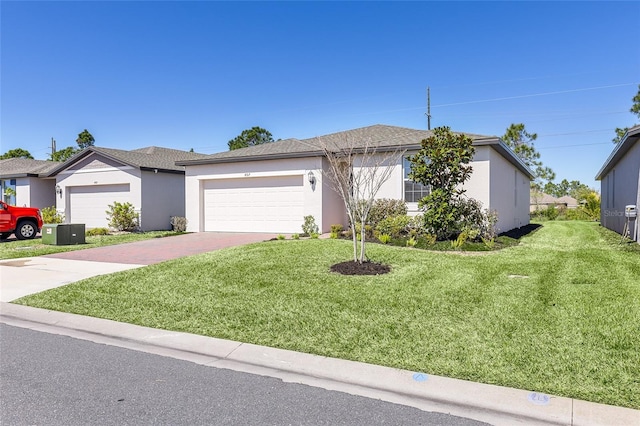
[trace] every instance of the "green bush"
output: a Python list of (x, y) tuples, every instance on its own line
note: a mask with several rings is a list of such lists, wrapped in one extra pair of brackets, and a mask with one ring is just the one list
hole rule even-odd
[(296, 234), (292, 234), (292, 239), (297, 240), (299, 240), (300, 237), (299, 234), (295, 233)]
[(372, 205), (367, 222), (375, 229), (378, 223), (384, 219), (393, 216), (402, 216), (407, 214), (408, 210), (406, 204), (403, 200), (393, 199), (377, 199)]
[(391, 236), (388, 234), (382, 234), (378, 236), (379, 241), (384, 244), (386, 244), (390, 242), (391, 240)]
[(343, 225), (341, 224), (333, 224), (335, 225), (331, 225), (331, 227), (330, 238), (335, 239), (337, 239), (342, 232), (343, 230)]
[(277, 240), (285, 240), (286, 237), (284, 235), (280, 234), (278, 235), (277, 236)]
[(106, 212), (109, 226), (114, 229), (121, 231), (133, 231), (138, 225), (139, 214), (135, 212), (134, 206), (130, 202), (122, 203), (116, 202), (112, 205), (108, 205), (109, 208)]
[(555, 206), (554, 205), (550, 205), (544, 210), (543, 211), (543, 216), (548, 220), (556, 220), (558, 217), (559, 213)]
[(41, 209), (42, 219), (45, 224), (56, 224), (63, 223), (64, 219), (64, 214), (60, 213), (56, 210), (55, 206), (52, 206)]
[(302, 230), (304, 234), (309, 235), (320, 232), (319, 231), (319, 229), (315, 222), (315, 218), (311, 215), (307, 215), (309, 216), (304, 216), (304, 222), (302, 226)]
[(94, 236), (107, 235), (109, 234), (109, 230), (106, 228), (93, 228), (86, 231), (86, 236)]
[(408, 227), (411, 222), (411, 218), (406, 215), (397, 215), (395, 216), (390, 216), (383, 219), (378, 223), (376, 227), (376, 231), (381, 234), (387, 234), (394, 238), (397, 238), (408, 233)]

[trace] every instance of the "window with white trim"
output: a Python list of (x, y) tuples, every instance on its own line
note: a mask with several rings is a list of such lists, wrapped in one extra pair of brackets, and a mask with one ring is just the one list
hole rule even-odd
[(403, 181), (404, 201), (410, 203), (416, 203), (426, 196), (430, 194), (430, 187), (411, 181), (408, 176), (411, 170), (411, 164), (408, 157), (403, 157)]

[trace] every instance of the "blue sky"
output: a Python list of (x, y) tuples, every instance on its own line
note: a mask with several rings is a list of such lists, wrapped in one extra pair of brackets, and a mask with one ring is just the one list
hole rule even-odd
[(52, 136), (60, 149), (72, 145), (85, 127), (95, 136), (97, 146), (131, 149), (154, 145), (210, 153), (227, 150), (227, 142), (248, 127), (262, 126), (277, 138), (306, 138), (377, 123), (426, 129), (426, 87), (431, 87), (432, 127), (446, 125), (457, 131), (500, 136), (511, 123), (524, 123), (528, 131), (538, 133), (536, 145), (545, 164), (553, 168), (559, 179), (577, 180), (600, 189), (593, 178), (613, 148), (614, 128), (633, 125), (640, 120), (628, 111), (640, 83), (640, 2), (152, 2), (1, 2), (1, 24), (1, 152), (20, 147), (29, 150), (37, 159), (47, 159)]

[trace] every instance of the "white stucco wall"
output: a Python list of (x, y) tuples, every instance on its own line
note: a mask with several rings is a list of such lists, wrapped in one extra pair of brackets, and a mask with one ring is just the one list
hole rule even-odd
[(618, 161), (614, 168), (605, 175), (601, 181), (601, 224), (607, 228), (619, 233), (623, 232), (625, 220), (624, 210), (626, 205), (636, 205), (638, 202), (638, 183), (640, 172), (640, 142), (636, 142), (634, 146)]
[(16, 178), (16, 206), (22, 206), (35, 207), (40, 209), (53, 206), (55, 205), (55, 180), (51, 179), (43, 179), (36, 177), (25, 177), (21, 178)]
[[(56, 207), (58, 211), (63, 213), (68, 220), (70, 217), (70, 187), (83, 187), (100, 186), (120, 184), (128, 184), (130, 192), (130, 202), (138, 212), (142, 208), (141, 197), (142, 192), (141, 181), (141, 171), (135, 168), (121, 165), (96, 154), (93, 154), (67, 169), (60, 172), (56, 175), (56, 184), (60, 186), (63, 192), (56, 197)], [(105, 227), (107, 226), (105, 218)]]
[(503, 232), (529, 224), (530, 180), (495, 150), (491, 150), (490, 155), (490, 187), (489, 191), (490, 199), (489, 208), (498, 213), (498, 220), (497, 227), (499, 232)]
[[(323, 217), (326, 210), (322, 210), (323, 192), (326, 188), (322, 172), (323, 168), (321, 157), (270, 160), (187, 166), (185, 178), (185, 216), (188, 222), (188, 232), (204, 232), (204, 195), (203, 182), (214, 179), (235, 179), (303, 175), (304, 216), (313, 215), (316, 223), (322, 231), (329, 228), (334, 215), (327, 210), (328, 218)], [(300, 217), (300, 227), (292, 228), (289, 233), (302, 233), (303, 217)], [(309, 171), (313, 172), (316, 179), (315, 185), (310, 184), (307, 177)]]
[(171, 230), (170, 217), (173, 216), (185, 217), (185, 178), (183, 174), (167, 173), (148, 171), (141, 172), (141, 188), (142, 194), (141, 207), (141, 229), (145, 231), (156, 230)]

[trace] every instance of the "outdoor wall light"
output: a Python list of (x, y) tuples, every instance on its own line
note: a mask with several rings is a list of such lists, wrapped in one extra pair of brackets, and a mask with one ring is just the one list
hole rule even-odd
[(62, 194), (62, 189), (58, 184), (57, 186), (56, 184), (55, 189), (56, 194)]
[(307, 177), (308, 175), (308, 180), (311, 185), (315, 184), (316, 180), (314, 173), (311, 171), (309, 171)]

